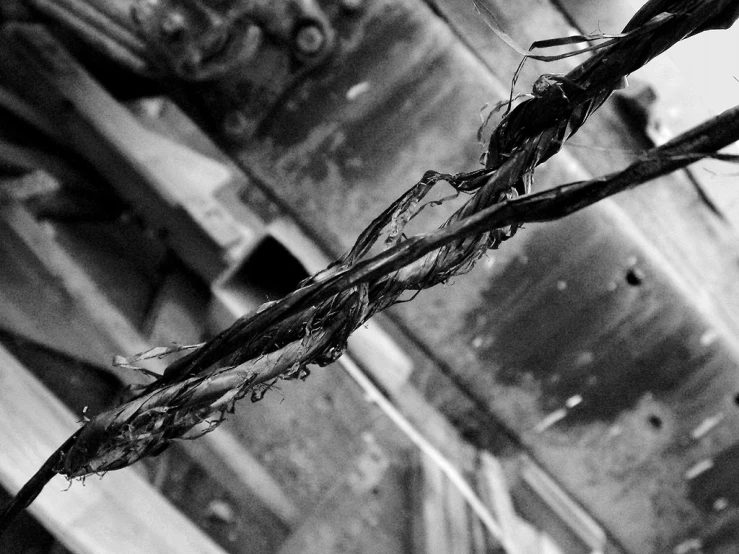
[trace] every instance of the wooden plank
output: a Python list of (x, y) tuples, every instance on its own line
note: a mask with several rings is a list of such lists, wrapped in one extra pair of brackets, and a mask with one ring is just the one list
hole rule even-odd
[[(85, 487), (78, 483), (68, 484), (61, 475), (54, 478), (29, 509), (68, 549), (77, 554), (118, 554), (122, 552), (223, 554), (223, 550), (175, 509), (152, 487), (129, 468), (109, 473), (102, 479), (89, 479)], [(53, 451), (78, 428), (77, 417), (68, 410), (0, 345), (0, 434), (2, 445), (0, 452), (0, 481), (12, 493), (16, 492)]]
[[(520, 516), (514, 509), (510, 491), (506, 483), (500, 462), (487, 452), (483, 451), (480, 454), (480, 466), (478, 472), (478, 480), (481, 496), (499, 521), (507, 548), (507, 554), (562, 554), (566, 552), (574, 554), (570, 551), (562, 548), (548, 535)], [(536, 519), (537, 524), (541, 523)]]
[[(399, 484), (397, 472), (392, 469), (388, 455), (369, 431), (362, 434), (365, 449), (350, 463), (348, 473), (336, 477), (332, 487), (307, 513), (305, 518), (280, 547), (277, 554), (321, 554), (351, 551), (373, 554), (400, 554), (405, 551), (398, 538), (390, 535), (384, 525), (378, 525), (384, 502), (392, 503), (397, 494), (384, 496), (379, 493), (384, 483), (390, 482), (384, 486), (392, 489)], [(391, 509), (397, 509), (401, 506), (390, 504)]]
[[(123, 352), (143, 352), (149, 348), (148, 343), (102, 292), (80, 265), (68, 255), (56, 242), (50, 230), (37, 222), (33, 217), (19, 202), (8, 202), (0, 207), (0, 217), (7, 225), (16, 238), (22, 241), (30, 254), (58, 281), (62, 289), (87, 317), (97, 331), (96, 335), (102, 335), (108, 344), (119, 345)], [(128, 383), (142, 383), (144, 379), (128, 370), (111, 370)], [(157, 359), (147, 366), (154, 371), (163, 371), (165, 364)], [(107, 367), (114, 353), (109, 351), (109, 358), (102, 363)]]
[(520, 533), (517, 527), (520, 518), (515, 512), (508, 488), (499, 462), (490, 453), (482, 451), (479, 456), (480, 464), (479, 475), (481, 483), (482, 492), (481, 496), (491, 509), (501, 527), (503, 543), (507, 545), (507, 554), (523, 554), (524, 550), (520, 546)]
[(207, 314), (207, 306), (210, 296), (208, 288), (196, 282), (192, 275), (184, 273), (179, 267), (175, 266), (174, 270), (164, 276), (163, 281), (159, 287), (143, 324), (143, 334), (147, 337), (150, 344), (160, 345), (164, 346), (175, 342), (179, 344), (196, 344), (202, 340), (205, 328), (204, 324)]
[[(155, 345), (140, 332), (110, 301), (77, 261), (71, 258), (19, 203), (9, 203), (0, 207), (0, 220), (6, 222), (15, 236), (24, 241), (32, 254), (62, 284), (62, 289), (81, 310), (80, 318), (87, 317), (94, 325), (88, 332), (94, 336), (100, 335), (115, 348), (115, 352), (129, 354), (143, 352)], [(203, 462), (203, 467), (227, 485), (230, 491), (244, 488), (262, 500), (268, 508), (287, 522), (294, 521), (296, 509), (288, 497), (260, 464), (224, 430), (216, 433), (209, 433), (196, 443), (192, 441), (185, 441), (183, 445), (186, 450), (191, 447), (195, 449), (196, 458)], [(160, 313), (151, 315), (152, 331), (160, 335), (173, 332), (173, 326), (179, 326), (174, 336), (169, 339), (191, 337), (192, 328), (183, 328), (193, 323), (187, 318), (170, 319), (168, 332), (161, 329), (162, 322)], [(126, 385), (147, 381), (137, 373), (127, 369), (110, 368)], [(145, 362), (145, 367), (151, 371), (162, 372), (168, 361), (155, 359)], [(208, 457), (222, 457), (214, 465), (224, 471), (219, 474), (214, 466), (207, 462)], [(164, 310), (171, 308), (172, 302), (162, 300), (155, 305)], [(103, 362), (103, 367), (108, 367), (111, 357)]]
[(423, 454), (419, 457), (415, 471), (417, 477), (411, 492), (412, 511), (416, 512), (414, 530), (414, 552), (421, 554), (439, 554), (452, 552), (483, 553), (502, 546), (507, 554), (534, 554), (535, 550), (527, 549), (527, 544), (540, 544), (540, 533), (524, 521), (514, 512), (508, 491), (499, 471), (491, 474), (492, 457), (486, 453), (482, 453), (486, 461), (481, 469), (480, 478), (484, 488), (490, 485), (490, 490), (482, 490), (481, 498), (501, 526), (501, 544), (492, 538), (487, 529), (481, 528), (478, 517), (470, 508), (457, 486), (448, 479), (436, 461)]
[(542, 470), (528, 460), (525, 460), (521, 472), (523, 481), (562, 519), (584, 544), (588, 546), (592, 554), (603, 554), (607, 542), (607, 538), (603, 529), (589, 514), (573, 501), (562, 488), (558, 485)]
[[(472, 511), (459, 490), (449, 479), (444, 479), (444, 497), (443, 509), (445, 513), (449, 539), (448, 548), (445, 552), (466, 552), (472, 554), (476, 552), (473, 549), (474, 544), (471, 529), (472, 529), (471, 520), (478, 518)], [(511, 554), (507, 550), (506, 554)]]
[[(412, 509), (416, 512), (414, 530), (414, 552), (421, 554), (431, 554), (451, 552), (487, 552), (498, 544), (489, 537), (480, 537), (478, 519), (465, 502), (460, 492), (446, 477), (438, 465), (428, 457), (422, 456), (417, 464), (416, 481), (412, 489)], [(521, 518), (515, 511), (498, 461), (487, 452), (481, 452), (478, 475), (481, 491), (481, 497), (501, 527), (501, 541), (507, 554), (558, 554), (562, 552), (552, 539)], [(603, 550), (602, 547), (591, 549), (592, 554), (602, 554)], [(570, 500), (563, 496), (565, 504)], [(558, 512), (562, 517), (561, 508)]]
[(59, 281), (29, 249), (27, 243), (0, 216), (0, 230), (4, 239), (0, 243), (0, 257), (3, 261), (3, 269), (0, 273), (0, 304), (3, 314), (0, 324), (5, 330), (99, 366), (108, 366), (115, 349), (114, 344), (99, 334), (89, 321), (83, 308), (72, 301)]
[[(72, 146), (97, 167), (123, 198), (132, 203), (153, 229), (167, 229), (169, 243), (191, 267), (208, 281), (215, 279), (226, 267), (239, 260), (254, 244), (256, 232), (236, 219), (217, 198), (217, 191), (228, 184), (233, 177), (231, 170), (219, 162), (147, 129), (138, 122), (135, 117), (103, 89), (59, 43), (40, 27), (18, 26), (4, 31), (16, 59), (1, 60), (5, 71), (13, 75), (13, 86), (24, 90), (40, 111), (62, 130), (75, 136)], [(24, 70), (16, 73), (10, 68), (23, 59)], [(60, 102), (67, 107), (62, 115), (58, 109)]]
[[(135, 203), (138, 209), (158, 220), (159, 225), (169, 230), (182, 258), (208, 280), (216, 279), (224, 265), (208, 261), (227, 259), (230, 263), (239, 260), (259, 233), (251, 232), (225, 212), (215, 209), (215, 197), (230, 175), (222, 172), (222, 166), (143, 128), (56, 45), (46, 52), (69, 71), (58, 73), (43, 73), (76, 110), (61, 123), (80, 132), (80, 140), (76, 143), (90, 159), (111, 171), (109, 176), (121, 193)], [(286, 522), (293, 523), (298, 513), (293, 503), (274, 480), (267, 479), (268, 472), (223, 432), (206, 435), (197, 448), (202, 459), (204, 449), (224, 456), (214, 464), (229, 471), (217, 476), (239, 486), (257, 487), (251, 491)], [(204, 242), (189, 235), (192, 229), (176, 219), (185, 213), (172, 209), (172, 205), (184, 207), (211, 240)], [(140, 339), (135, 330), (124, 329), (128, 346), (121, 345), (120, 352), (139, 352), (147, 349), (136, 342)], [(133, 182), (126, 182), (118, 172), (123, 167)], [(110, 151), (103, 155), (97, 151), (101, 141)], [(246, 311), (242, 305), (230, 315), (239, 317)], [(30, 40), (45, 40), (42, 33), (32, 34)], [(115, 171), (111, 170), (110, 155), (116, 160)]]
[[(397, 371), (393, 376), (396, 381), (394, 382), (399, 383), (403, 381), (400, 378), (406, 377), (410, 370), (406, 363), (405, 367), (400, 366), (402, 371)], [(362, 425), (362, 420), (361, 422), (358, 418), (353, 421), (344, 425)], [(375, 363), (377, 363), (377, 356), (374, 356), (371, 352), (364, 357), (372, 358)], [(382, 369), (386, 372), (390, 372), (394, 368), (386, 364)], [(382, 360), (386, 360), (390, 359), (386, 352), (384, 357), (380, 356), (379, 359), (382, 364)], [(315, 445), (311, 444), (309, 448), (316, 450), (320, 450), (320, 445)], [(341, 419), (340, 416), (332, 416), (332, 421)], [(259, 431), (264, 434), (268, 433), (264, 427)], [(386, 340), (383, 345), (383, 349), (388, 350), (384, 348), (388, 346), (388, 342)], [(325, 453), (320, 453), (319, 451), (319, 456), (325, 458)], [(315, 454), (312, 449), (309, 453)], [(282, 410), (284, 412), (288, 410)], [(370, 501), (368, 504), (372, 504)], [(381, 549), (378, 551), (382, 551)]]
[(416, 507), (422, 514), (422, 531), (415, 536), (421, 540), (415, 545), (417, 554), (443, 554), (454, 551), (449, 549), (450, 543), (450, 531), (445, 513), (444, 483), (445, 477), (439, 467), (422, 454), (420, 460), (421, 481), (419, 495), (420, 506)]
[[(193, 221), (211, 240), (207, 245), (197, 249), (188, 235), (192, 232), (182, 220), (164, 218), (164, 227), (184, 261), (208, 280), (217, 282), (215, 294), (224, 300), (227, 310), (238, 318), (255, 307), (247, 297), (243, 303), (231, 298), (229, 302), (223, 289), (228, 280), (218, 276), (218, 266), (205, 269), (201, 257), (229, 260), (230, 264), (247, 263), (246, 253), (255, 247), (261, 236), (261, 229), (252, 229), (238, 220), (218, 201), (217, 194), (234, 176), (231, 168), (202, 154), (145, 128), (93, 80), (59, 45), (46, 53), (69, 70), (63, 73), (43, 72), (65, 99), (74, 106), (79, 123), (68, 117), (66, 125), (90, 125), (94, 132), (119, 160), (120, 164), (130, 166), (137, 175), (151, 190), (140, 190), (139, 196), (131, 197), (131, 184), (110, 178), (122, 196), (134, 199), (138, 209), (145, 214), (151, 213), (153, 202), (165, 213), (177, 206), (182, 206)], [(410, 361), (374, 322), (358, 330), (350, 340), (349, 349), (384, 386), (397, 389), (413, 370)], [(313, 272), (325, 267), (327, 259), (298, 228), (284, 220), (275, 220), (268, 229)], [(95, 161), (98, 155), (92, 145), (82, 141), (78, 141), (87, 157)], [(51, 40), (41, 34), (27, 33), (25, 40), (40, 42)]]

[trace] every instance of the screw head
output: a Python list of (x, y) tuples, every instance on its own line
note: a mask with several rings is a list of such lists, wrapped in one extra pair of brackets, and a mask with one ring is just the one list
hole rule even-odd
[(316, 55), (322, 50), (326, 42), (326, 38), (321, 28), (314, 24), (307, 24), (299, 29), (296, 35), (295, 44), (297, 48), (302, 54), (309, 55)]

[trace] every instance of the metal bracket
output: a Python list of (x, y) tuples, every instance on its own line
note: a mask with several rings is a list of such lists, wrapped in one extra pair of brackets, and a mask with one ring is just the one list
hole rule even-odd
[(202, 81), (221, 78), (257, 57), (263, 58), (266, 38), (288, 52), (291, 58), (299, 63), (301, 69), (312, 67), (326, 57), (333, 42), (333, 31), (326, 16), (313, 0), (284, 0), (272, 2), (264, 0), (230, 1), (231, 5), (216, 9), (199, 0), (138, 0), (131, 11), (140, 33), (155, 52), (162, 54), (167, 67), (181, 78), (194, 81)]
[[(279, 104), (282, 97), (310, 72), (326, 61), (333, 50), (336, 34), (329, 17), (314, 0), (27, 0), (36, 15), (52, 19), (88, 45), (140, 75), (161, 78), (172, 86), (168, 92), (176, 99), (179, 88), (178, 81), (190, 83), (197, 88), (194, 111), (203, 115), (199, 123), (232, 141), (241, 141), (253, 135)], [(332, 15), (355, 12), (358, 7), (355, 0), (346, 1), (331, 11)]]
[(60, 23), (89, 44), (138, 73), (151, 74), (151, 66), (161, 65), (163, 60), (178, 77), (194, 80), (210, 79), (226, 73), (229, 68), (253, 56), (264, 34), (290, 52), (292, 57), (304, 65), (312, 66), (324, 59), (331, 49), (335, 35), (328, 18), (315, 0), (226, 0), (217, 3), (198, 0), (27, 0), (30, 7), (39, 13)]

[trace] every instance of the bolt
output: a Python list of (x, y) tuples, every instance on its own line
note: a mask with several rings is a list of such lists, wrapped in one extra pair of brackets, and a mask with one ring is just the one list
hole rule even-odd
[(181, 36), (186, 27), (186, 20), (184, 15), (178, 11), (173, 11), (166, 13), (160, 24), (160, 28), (165, 37), (176, 40), (180, 36)]
[(308, 24), (299, 29), (295, 41), (297, 49), (303, 54), (312, 56), (318, 54), (323, 48), (326, 42), (326, 38), (321, 28), (314, 24)]

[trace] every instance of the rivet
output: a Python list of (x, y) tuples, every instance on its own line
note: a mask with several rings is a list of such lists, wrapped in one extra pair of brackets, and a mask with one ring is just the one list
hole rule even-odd
[(312, 24), (308, 24), (299, 29), (295, 40), (297, 49), (303, 54), (308, 55), (316, 55), (322, 50), (326, 42), (326, 38), (322, 30), (316, 25)]

